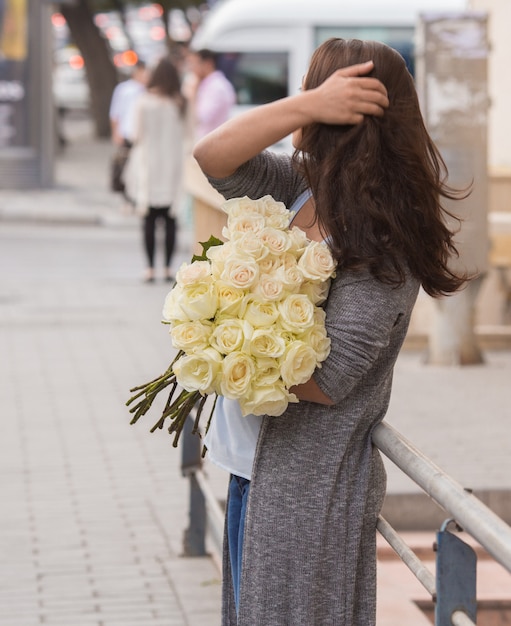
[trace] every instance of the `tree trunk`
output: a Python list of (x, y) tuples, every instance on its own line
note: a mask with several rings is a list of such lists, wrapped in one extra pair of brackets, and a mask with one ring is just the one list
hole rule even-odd
[(96, 136), (101, 137), (110, 137), (109, 108), (113, 90), (118, 81), (116, 69), (110, 57), (108, 46), (94, 22), (92, 13), (88, 4), (88, 0), (79, 0), (75, 5), (65, 4), (60, 5), (60, 10), (67, 22), (74, 41), (81, 52), (85, 63), (85, 69), (90, 90), (91, 104), (91, 114), (95, 123)]

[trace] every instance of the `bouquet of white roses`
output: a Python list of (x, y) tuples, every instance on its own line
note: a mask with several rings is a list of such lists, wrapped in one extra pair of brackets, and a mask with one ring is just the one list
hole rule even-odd
[(203, 255), (194, 257), (190, 264), (183, 264), (176, 275), (176, 284), (166, 297), (163, 309), (164, 322), (170, 325), (171, 341), (178, 354), (166, 372), (154, 381), (131, 390), (139, 392), (126, 403), (142, 398), (130, 411), (135, 414), (131, 423), (147, 412), (157, 394), (170, 385), (171, 391), (162, 415), (152, 430), (162, 428), (167, 417), (171, 420), (169, 432), (175, 433), (174, 446), (190, 412), (198, 404), (194, 432), (198, 429), (202, 408), (208, 396), (214, 394), (237, 400), (243, 414), (281, 416), (289, 402), (299, 401), (289, 388), (309, 380), (315, 369), (329, 355), (330, 341), (325, 332), (325, 313), (320, 306), (326, 299), (335, 264), (327, 245), (307, 239), (304, 231), (289, 225), (293, 214), (281, 203), (267, 195), (255, 201), (247, 197), (228, 200), (222, 207), (229, 217), (222, 234), (226, 243), (214, 238), (203, 244)]

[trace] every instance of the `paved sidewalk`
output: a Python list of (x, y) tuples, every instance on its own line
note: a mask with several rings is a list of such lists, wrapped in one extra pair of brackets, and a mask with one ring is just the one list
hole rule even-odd
[[(0, 264), (4, 268), (0, 285), (0, 482), (2, 505), (0, 520), (0, 625), (11, 626), (59, 625), (68, 626), (214, 626), (220, 623), (220, 573), (211, 558), (182, 558), (182, 536), (187, 524), (188, 484), (179, 471), (179, 455), (164, 433), (149, 434), (150, 417), (131, 427), (125, 403), (130, 387), (164, 370), (170, 357), (170, 343), (159, 321), (162, 302), (168, 288), (163, 282), (148, 286), (140, 282), (142, 262), (138, 218), (122, 214), (120, 198), (108, 192), (109, 142), (92, 141), (87, 120), (75, 122), (70, 146), (59, 157), (55, 190), (0, 193)], [(461, 368), (426, 367), (419, 352), (404, 352), (398, 361), (388, 421), (465, 487), (507, 493), (511, 490), (511, 441), (508, 433), (511, 414), (511, 351), (487, 351), (485, 365)], [(425, 597), (402, 565), (391, 561), (380, 564), (379, 626), (419, 626), (424, 620), (413, 601)], [(481, 564), (482, 586), (488, 597), (502, 598), (511, 578)], [(389, 464), (389, 494), (414, 494), (418, 491)], [(190, 254), (189, 218), (184, 210), (176, 266)], [(225, 495), (225, 475), (206, 467), (220, 499)], [(432, 543), (434, 534), (410, 536), (411, 544)]]
[(0, 290), (0, 391), (2, 415), (0, 422), (0, 477), (2, 509), (0, 520), (0, 625), (5, 626), (60, 625), (71, 626), (213, 626), (219, 623), (219, 573), (209, 558), (181, 558), (183, 532), (187, 524), (188, 484), (179, 471), (180, 456), (164, 433), (149, 434), (150, 420), (131, 426), (125, 405), (131, 386), (148, 380), (163, 371), (170, 356), (170, 343), (159, 318), (167, 284), (143, 285), (139, 278), (138, 232), (80, 227), (3, 224), (0, 229), (0, 262), (5, 269)]
[[(144, 285), (141, 281), (143, 263), (138, 218), (121, 215), (119, 198), (109, 193), (106, 183), (110, 144), (89, 141), (85, 125), (78, 125), (76, 136), (58, 161), (58, 184), (55, 190), (26, 192), (4, 191), (0, 194), (0, 262), (3, 269), (0, 287), (0, 488), (2, 513), (0, 517), (0, 625), (5, 626), (32, 626), (43, 624), (70, 626), (214, 626), (220, 623), (220, 573), (210, 558), (182, 558), (182, 535), (187, 526), (188, 484), (179, 471), (180, 456), (165, 433), (149, 434), (150, 420), (131, 426), (125, 405), (130, 387), (154, 377), (167, 367), (171, 344), (159, 319), (167, 284)], [(186, 229), (182, 229), (176, 262), (189, 257)]]

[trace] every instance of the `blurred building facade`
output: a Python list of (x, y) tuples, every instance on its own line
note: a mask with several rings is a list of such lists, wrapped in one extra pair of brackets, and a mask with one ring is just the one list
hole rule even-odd
[(45, 2), (30, 2), (26, 0), (0, 0), (0, 187), (20, 189), (25, 188), (48, 187), (53, 183), (54, 117), (51, 81), (52, 46), (49, 15), (50, 5)]

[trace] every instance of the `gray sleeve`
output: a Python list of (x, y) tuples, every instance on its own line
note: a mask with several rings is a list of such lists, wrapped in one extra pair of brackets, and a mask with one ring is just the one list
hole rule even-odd
[(240, 166), (231, 176), (221, 179), (208, 177), (209, 183), (227, 199), (247, 196), (252, 199), (257, 199), (265, 195), (271, 195), (275, 200), (283, 202), (288, 208), (299, 194), (307, 188), (303, 177), (294, 169), (290, 155), (284, 154), (278, 154), (267, 150)]
[(365, 379), (391, 341), (396, 341), (396, 345), (400, 345), (406, 331), (417, 290), (415, 284), (397, 288), (382, 283), (366, 272), (349, 272), (333, 281), (328, 299), (325, 306), (327, 333), (331, 340), (331, 352), (320, 368), (315, 371), (314, 379), (324, 393), (336, 403), (344, 399), (354, 387)]

